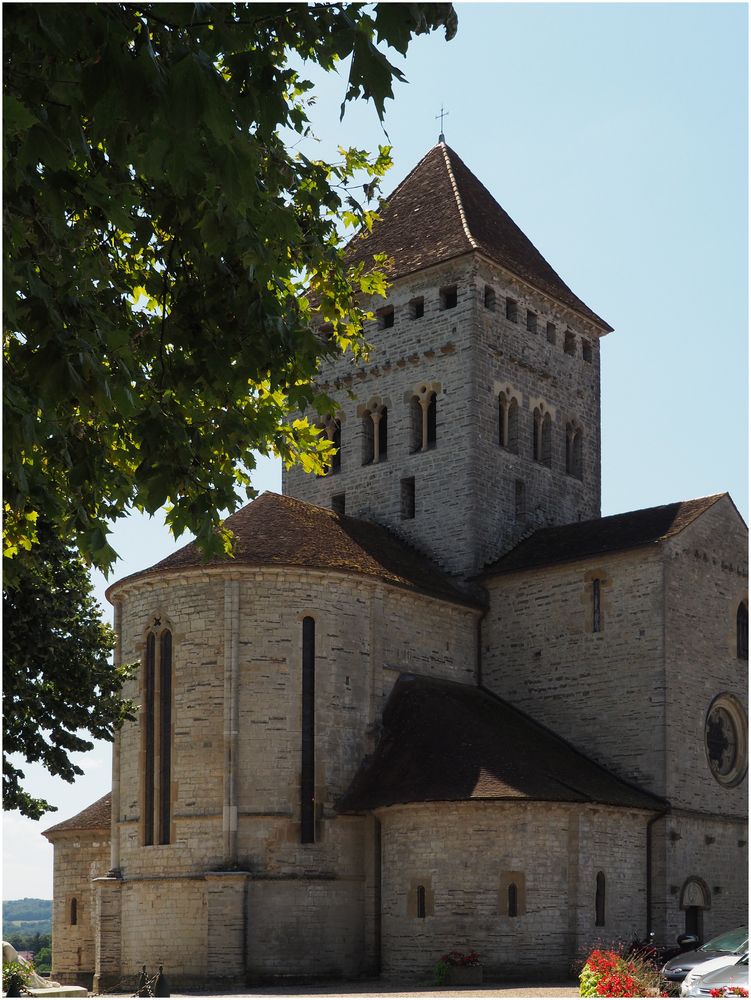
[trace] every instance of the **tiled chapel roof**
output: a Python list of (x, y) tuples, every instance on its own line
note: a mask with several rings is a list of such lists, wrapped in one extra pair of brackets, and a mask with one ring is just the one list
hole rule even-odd
[(404, 674), (398, 680), (384, 710), (382, 736), (373, 756), (363, 764), (338, 806), (340, 812), (360, 812), (384, 806), (420, 802), (486, 800), (588, 802), (651, 810), (661, 809), (665, 802), (615, 777), (551, 731), (486, 690), (453, 682)]
[(234, 533), (235, 556), (230, 560), (215, 558), (205, 562), (195, 543), (189, 543), (148, 569), (124, 578), (108, 588), (107, 595), (124, 582), (151, 575), (180, 571), (190, 568), (211, 567), (231, 568), (238, 565), (295, 567), (346, 572), (377, 578), (390, 584), (472, 606), (477, 604), (430, 560), (400, 540), (385, 528), (372, 522), (348, 517), (292, 497), (267, 492), (226, 519), (225, 526)]
[(109, 792), (76, 815), (53, 826), (44, 832), (45, 836), (62, 832), (90, 830), (109, 830), (111, 819), (111, 792)]
[(374, 253), (384, 253), (393, 260), (388, 276), (393, 279), (473, 251), (482, 253), (524, 281), (583, 316), (605, 331), (612, 331), (611, 327), (575, 295), (490, 193), (450, 147), (441, 142), (432, 148), (388, 198), (371, 233), (355, 236), (346, 247), (345, 256), (350, 263), (371, 262)]
[(476, 579), (591, 557), (601, 554), (656, 544), (677, 535), (694, 520), (727, 494), (723, 493), (705, 497), (559, 526), (541, 529), (535, 532), (502, 557), (487, 566)]

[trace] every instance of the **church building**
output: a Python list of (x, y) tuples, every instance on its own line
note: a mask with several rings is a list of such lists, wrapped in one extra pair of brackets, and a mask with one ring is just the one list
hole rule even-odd
[(341, 357), (321, 371), (321, 384), (339, 404), (324, 426), (339, 450), (326, 476), (285, 472), (282, 495), (266, 493), (226, 520), (235, 537), (235, 559), (205, 563), (193, 543), (110, 587), (120, 662), (139, 661), (139, 671), (123, 693), (140, 707), (114, 743), (112, 794), (46, 832), (55, 849), (52, 978), (105, 989), (134, 982), (142, 967), (163, 964), (172, 986), (376, 975), (429, 982), (435, 962), (448, 950), (479, 951), (487, 979), (567, 975), (590, 945), (653, 935), (666, 944), (687, 930), (706, 938), (746, 922), (748, 608), (745, 524), (727, 493), (600, 517), (600, 340), (612, 329), (569, 288), (453, 150), (441, 140), (394, 190), (371, 234), (356, 238), (345, 251), (352, 264), (385, 252), (392, 284), (365, 336), (374, 348), (363, 365)]

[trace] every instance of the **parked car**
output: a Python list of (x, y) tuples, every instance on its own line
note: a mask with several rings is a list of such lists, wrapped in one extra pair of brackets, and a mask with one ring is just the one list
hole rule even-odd
[(742, 988), (748, 996), (749, 986), (748, 952), (733, 964), (710, 972), (698, 979), (694, 984), (687, 995), (691, 997), (710, 997), (714, 991), (720, 990), (725, 992), (735, 988)]
[(698, 964), (691, 969), (685, 977), (680, 988), (680, 993), (681, 997), (686, 997), (691, 995), (691, 991), (698, 980), (712, 972), (714, 972), (736, 964), (739, 960), (737, 955), (731, 954), (725, 954)]
[(748, 926), (742, 926), (711, 939), (707, 942), (694, 950), (685, 952), (671, 959), (663, 966), (662, 973), (669, 982), (681, 983), (692, 968), (711, 959), (726, 955), (741, 957), (748, 949)]

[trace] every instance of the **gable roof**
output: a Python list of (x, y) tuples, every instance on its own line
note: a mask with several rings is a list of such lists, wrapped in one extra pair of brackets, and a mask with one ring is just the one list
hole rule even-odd
[(355, 236), (344, 250), (348, 263), (371, 262), (374, 254), (384, 253), (394, 261), (386, 273), (393, 279), (473, 251), (480, 252), (524, 281), (583, 316), (605, 331), (612, 331), (611, 327), (576, 296), (484, 186), (450, 147), (442, 142), (433, 147), (387, 199), (371, 232)]
[(676, 535), (728, 493), (722, 493), (706, 497), (659, 506), (561, 526), (540, 529), (521, 542), (507, 554), (488, 565), (476, 579), (596, 556), (604, 553), (620, 551), (659, 543)]
[(47, 837), (51, 834), (70, 831), (98, 830), (109, 831), (111, 822), (111, 792), (109, 792), (79, 813), (72, 817), (55, 825), (43, 832), (43, 835)]
[(338, 812), (359, 812), (390, 805), (433, 801), (514, 800), (596, 803), (654, 810), (664, 807), (664, 801), (619, 779), (547, 729), (487, 690), (453, 682), (404, 674), (398, 679), (384, 711), (382, 735), (374, 755), (363, 764), (338, 806)]
[(289, 496), (267, 492), (226, 519), (224, 525), (234, 533), (234, 559), (215, 558), (205, 561), (195, 543), (190, 543), (149, 568), (118, 581), (106, 591), (108, 597), (121, 583), (152, 575), (182, 571), (189, 568), (253, 566), (297, 567), (353, 573), (374, 578), (399, 587), (471, 606), (478, 606), (477, 601), (470, 597), (430, 560), (400, 540), (385, 528), (372, 522), (339, 515), (332, 511)]

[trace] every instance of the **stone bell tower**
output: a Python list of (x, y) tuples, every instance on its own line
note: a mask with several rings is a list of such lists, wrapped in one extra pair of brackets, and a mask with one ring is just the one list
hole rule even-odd
[(379, 521), (456, 575), (470, 576), (535, 528), (597, 517), (600, 513), (600, 338), (612, 329), (574, 294), (452, 149), (439, 141), (393, 192), (371, 234), (354, 238), (345, 252), (353, 264), (384, 252), (389, 259), (389, 298), (372, 303), (377, 318), (364, 333), (373, 347), (369, 361), (360, 367), (342, 358), (321, 371), (322, 382), (342, 405), (329, 419), (327, 431), (341, 448), (329, 475), (316, 478), (297, 469), (284, 473), (284, 492), (351, 516)]

